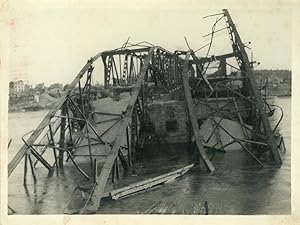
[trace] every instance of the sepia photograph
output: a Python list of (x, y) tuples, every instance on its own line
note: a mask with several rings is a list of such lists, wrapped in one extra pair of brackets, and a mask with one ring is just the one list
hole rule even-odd
[(202, 7), (198, 2), (199, 7), (131, 7), (103, 5), (103, 7), (63, 5), (59, 7), (26, 5), (21, 7), (12, 2), (8, 17), (9, 43), (9, 58), (7, 84), (7, 133), (6, 140), (7, 172), (5, 181), (7, 190), (4, 213), (9, 217), (16, 215), (189, 215), (205, 216), (224, 215), (292, 215), (291, 165), (292, 161), (292, 108), (294, 73), (292, 65), (293, 4), (289, 3), (267, 7)]

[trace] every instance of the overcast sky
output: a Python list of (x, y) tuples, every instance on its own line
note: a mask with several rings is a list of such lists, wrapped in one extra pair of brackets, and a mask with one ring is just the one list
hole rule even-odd
[[(11, 79), (26, 78), (33, 84), (44, 82), (47, 84), (55, 82), (69, 83), (77, 74), (87, 59), (101, 51), (120, 47), (130, 35), (130, 42), (135, 43), (145, 40), (161, 46), (172, 51), (176, 49), (186, 49), (184, 35), (188, 38), (191, 48), (196, 49), (209, 42), (209, 38), (201, 38), (206, 34), (211, 32), (211, 26), (217, 17), (202, 19), (203, 16), (221, 12), (221, 9), (207, 10), (196, 8), (174, 8), (169, 9), (105, 8), (80, 8), (66, 8), (12, 9), (11, 14)], [(244, 42), (252, 41), (250, 46), (255, 60), (262, 63), (257, 69), (291, 69), (291, 20), (292, 12), (287, 7), (266, 10), (262, 9), (252, 10), (228, 9)], [(217, 53), (225, 53), (231, 51), (228, 33), (217, 36), (212, 49)], [(95, 72), (96, 80), (103, 81), (102, 72), (99, 68)], [(198, 56), (206, 55), (206, 48), (198, 52)], [(220, 23), (218, 28), (223, 28), (225, 23)]]

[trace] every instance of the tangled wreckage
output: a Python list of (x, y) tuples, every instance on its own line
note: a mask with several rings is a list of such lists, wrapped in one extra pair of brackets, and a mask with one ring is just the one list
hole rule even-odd
[[(261, 167), (268, 166), (280, 167), (282, 154), (285, 150), (283, 139), (277, 130), (280, 120), (274, 124), (270, 123), (270, 118), (276, 109), (262, 94), (263, 90), (259, 90), (253, 76), (253, 62), (250, 62), (243, 43), (228, 11), (224, 10), (220, 13), (212, 16), (218, 17), (210, 35), (212, 40), (207, 46), (207, 55), (203, 57), (196, 56), (197, 51), (189, 50), (171, 52), (163, 48), (144, 42), (134, 45), (127, 42), (121, 48), (99, 53), (90, 59), (71, 83), (67, 92), (48, 113), (36, 129), (31, 132), (28, 139), (23, 138), (24, 144), (8, 165), (9, 177), (24, 158), (24, 186), (28, 181), (28, 172), (31, 170), (33, 183), (38, 183), (40, 174), (38, 170), (47, 171), (48, 178), (63, 171), (71, 179), (75, 176), (73, 186), (67, 186), (62, 198), (68, 198), (64, 213), (96, 213), (105, 198), (116, 199), (123, 198), (152, 188), (181, 176), (193, 167), (204, 167), (211, 173), (218, 169), (212, 161), (214, 154), (243, 150)], [(152, 151), (154, 147), (169, 144), (183, 144), (193, 147), (193, 151), (189, 152), (192, 163), (182, 166), (171, 172), (149, 175), (148, 179), (135, 180), (131, 183), (134, 174), (139, 173), (138, 160), (147, 161), (147, 151)], [(215, 30), (215, 26), (222, 18), (226, 21), (226, 27), (222, 29), (228, 31), (232, 44), (233, 52), (226, 54), (208, 56), (214, 34), (221, 30)], [(104, 69), (104, 90), (92, 85), (94, 62), (102, 59)], [(218, 65), (214, 73), (208, 73), (211, 64)], [(228, 59), (236, 59), (237, 67), (230, 64)], [(121, 179), (128, 180), (124, 185), (116, 185)], [(64, 191), (55, 189), (54, 192)]]

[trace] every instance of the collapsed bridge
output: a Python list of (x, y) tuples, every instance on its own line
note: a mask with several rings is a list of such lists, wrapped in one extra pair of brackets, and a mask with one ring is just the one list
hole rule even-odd
[[(9, 177), (23, 158), (24, 160), (24, 184), (28, 171), (27, 164), (29, 164), (34, 180), (38, 179), (35, 166), (40, 162), (48, 171), (50, 176), (56, 171), (62, 170), (66, 165), (72, 165), (89, 185), (88, 196), (78, 213), (96, 212), (105, 193), (108, 180), (114, 182), (121, 177), (121, 171), (134, 174), (136, 162), (143, 153), (144, 146), (150, 141), (159, 143), (168, 142), (176, 143), (180, 142), (192, 143), (196, 145), (199, 163), (204, 165), (210, 173), (216, 170), (211, 160), (211, 152), (229, 150), (233, 145), (246, 151), (260, 166), (269, 165), (281, 166), (281, 154), (284, 148), (283, 138), (276, 133), (277, 125), (272, 127), (268, 118), (272, 113), (272, 109), (257, 87), (253, 75), (253, 66), (248, 57), (244, 45), (234, 24), (227, 10), (223, 10), (218, 20), (225, 19), (227, 29), (231, 39), (233, 51), (228, 54), (198, 57), (194, 50), (171, 52), (163, 48), (146, 43), (135, 45), (127, 43), (119, 49), (101, 52), (90, 59), (71, 83), (67, 92), (49, 112), (27, 140), (23, 137), (24, 145), (8, 165)], [(98, 89), (92, 85), (94, 67), (93, 62), (102, 60), (104, 71), (104, 89)], [(218, 62), (219, 66), (213, 74), (208, 75), (207, 70), (211, 62)], [(236, 59), (238, 66), (237, 68), (227, 62), (232, 58)], [(228, 75), (227, 66), (239, 71)], [(229, 128), (235, 125), (240, 135), (235, 134)], [(164, 116), (160, 113), (167, 108), (172, 112)], [(176, 113), (183, 113), (181, 118), (176, 117)]]

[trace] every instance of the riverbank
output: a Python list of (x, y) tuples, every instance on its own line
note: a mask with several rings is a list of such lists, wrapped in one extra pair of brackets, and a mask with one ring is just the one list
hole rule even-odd
[(31, 112), (35, 111), (48, 110), (53, 107), (58, 100), (60, 96), (55, 97), (51, 96), (48, 92), (44, 92), (43, 94), (39, 95), (39, 97), (34, 99), (30, 98), (21, 97), (21, 96), (13, 101), (9, 101), (8, 111), (11, 112)]
[[(51, 102), (50, 104), (45, 105), (34, 103), (30, 103), (32, 104), (25, 103), (17, 105), (9, 105), (8, 107), (8, 111), (9, 113), (26, 112), (32, 112), (43, 111), (48, 110), (52, 108), (53, 105), (54, 107), (55, 102)], [(271, 96), (275, 96), (281, 98), (291, 98), (291, 94), (282, 94), (272, 95), (271, 93)]]
[(53, 105), (47, 106), (47, 107), (39, 105), (31, 105), (29, 106), (25, 106), (27, 107), (21, 106), (9, 106), (8, 111), (9, 113), (26, 112), (31, 112), (42, 111), (51, 109)]

